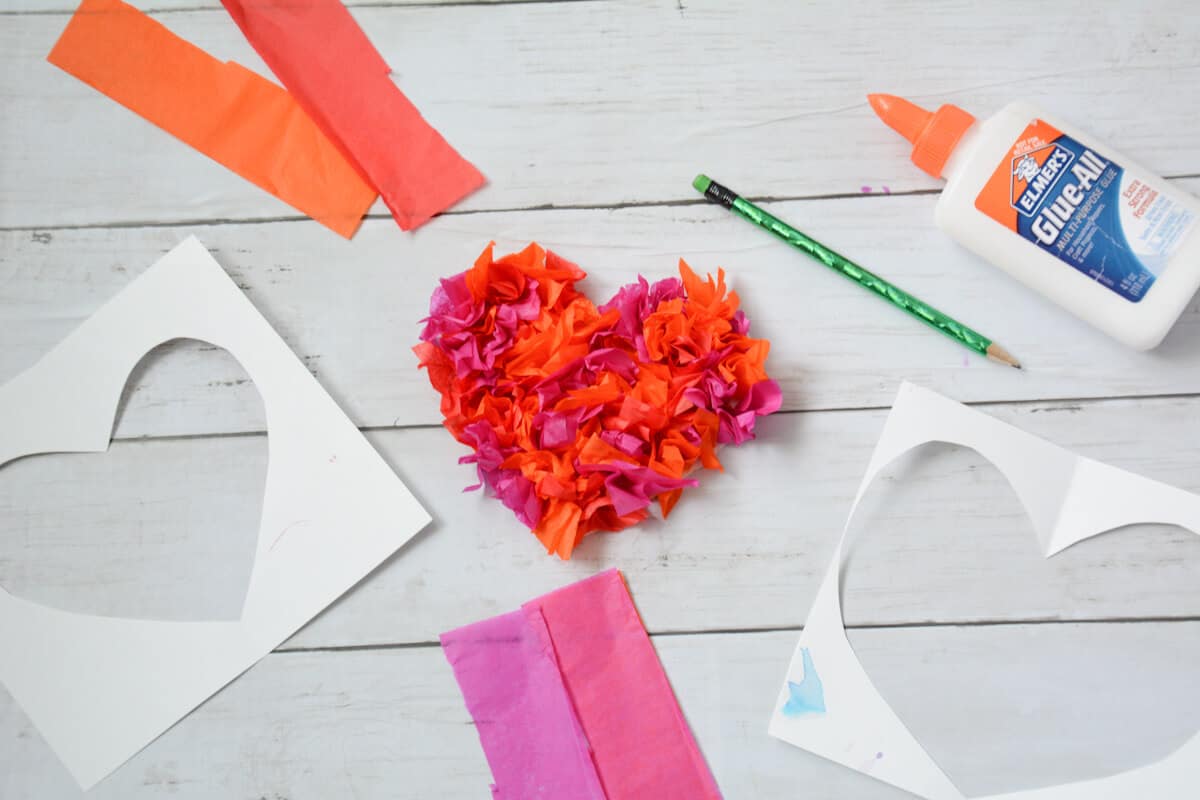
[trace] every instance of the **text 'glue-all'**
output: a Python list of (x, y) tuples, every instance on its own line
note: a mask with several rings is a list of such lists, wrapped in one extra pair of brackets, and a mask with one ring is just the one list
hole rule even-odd
[(960, 243), (1082, 319), (1131, 347), (1148, 350), (1159, 344), (1200, 286), (1200, 200), (1176, 189), (1116, 151), (1023, 102), (1012, 103), (982, 122), (956, 106), (944, 105), (932, 113), (896, 96), (872, 94), (867, 99), (883, 121), (913, 143), (912, 162), (934, 176), (948, 181), (934, 211), (937, 225)]

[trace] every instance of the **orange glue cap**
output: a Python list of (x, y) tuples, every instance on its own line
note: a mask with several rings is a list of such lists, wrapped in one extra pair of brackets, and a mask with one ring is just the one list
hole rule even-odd
[(868, 94), (868, 101), (875, 112), (887, 125), (899, 133), (914, 145), (911, 157), (912, 162), (934, 177), (940, 178), (942, 170), (957, 143), (965, 132), (975, 121), (974, 117), (959, 107), (949, 104), (943, 105), (934, 112), (930, 112), (900, 97), (884, 94)]

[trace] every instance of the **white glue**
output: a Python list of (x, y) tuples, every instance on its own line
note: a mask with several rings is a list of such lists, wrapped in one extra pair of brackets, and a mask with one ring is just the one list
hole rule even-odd
[(873, 109), (891, 127), (913, 143), (912, 161), (931, 175), (948, 181), (935, 209), (935, 223), (958, 242), (1085, 321), (1131, 347), (1144, 350), (1158, 346), (1200, 286), (1200, 200), (1173, 187), (1122, 154), (1028, 104), (1016, 101), (982, 122), (952, 104), (931, 113), (895, 96), (875, 94), (868, 97)]

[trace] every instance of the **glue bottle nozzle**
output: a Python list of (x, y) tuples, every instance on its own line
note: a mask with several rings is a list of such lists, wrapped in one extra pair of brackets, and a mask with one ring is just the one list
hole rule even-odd
[(924, 109), (905, 99), (889, 94), (868, 94), (867, 98), (871, 107), (882, 121), (914, 145), (933, 117), (933, 113)]
[(887, 94), (868, 94), (867, 99), (872, 108), (885, 123), (913, 144), (912, 161), (934, 177), (939, 177), (955, 146), (966, 131), (975, 122), (975, 118), (957, 106), (943, 105), (935, 112), (928, 111), (902, 98)]

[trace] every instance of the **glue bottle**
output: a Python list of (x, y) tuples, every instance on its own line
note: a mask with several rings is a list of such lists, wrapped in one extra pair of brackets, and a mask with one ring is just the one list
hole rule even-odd
[(913, 144), (912, 161), (932, 176), (947, 180), (935, 210), (935, 224), (960, 243), (1082, 319), (1133, 348), (1148, 350), (1158, 345), (1200, 287), (1200, 200), (1175, 188), (1115, 150), (1025, 102), (1014, 102), (982, 122), (952, 104), (931, 113), (895, 95), (871, 94), (867, 99), (881, 119)]

